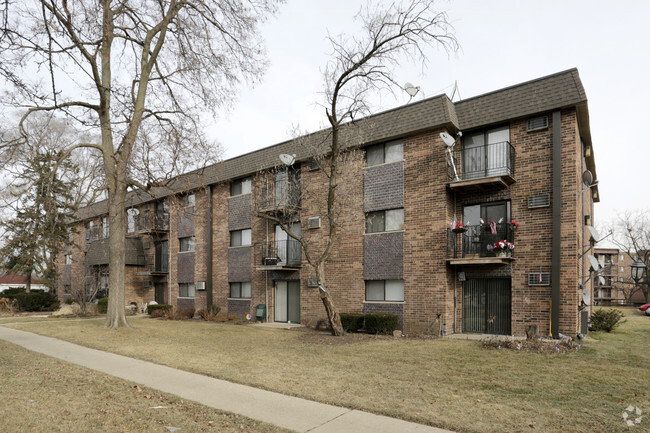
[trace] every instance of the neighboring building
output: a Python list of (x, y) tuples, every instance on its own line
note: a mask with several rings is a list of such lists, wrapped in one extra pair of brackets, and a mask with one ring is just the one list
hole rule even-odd
[[(3, 275), (0, 275), (0, 293), (7, 289), (15, 287), (26, 287), (27, 282), (26, 277), (22, 275), (12, 274), (7, 274)], [(41, 280), (36, 278), (32, 278), (31, 283), (31, 289), (34, 290), (35, 289), (40, 290), (49, 291), (49, 289)]]
[[(350, 153), (341, 166), (340, 188), (345, 188), (346, 206), (341, 218), (338, 241), (328, 262), (328, 286), (340, 312), (389, 312), (398, 315), (403, 330), (408, 333), (457, 332), (523, 335), (532, 324), (547, 336), (551, 330), (572, 336), (581, 330), (580, 308), (582, 279), (589, 274), (582, 248), (589, 242), (585, 226), (590, 222), (598, 196), (598, 187), (584, 188), (581, 176), (586, 169), (596, 176), (586, 96), (577, 71), (573, 69), (454, 103), (444, 94), (371, 116), (343, 128), (342, 139)], [(299, 246), (280, 229), (254, 213), (299, 209), (294, 227), (318, 244), (326, 228), (321, 226), (326, 190), (325, 178), (312, 161), (311, 151), (326, 140), (326, 130), (234, 158), (177, 178), (170, 190), (155, 190), (158, 201), (143, 193), (131, 193), (127, 203), (128, 225), (126, 271), (126, 303), (155, 301), (181, 307), (205, 308), (208, 297), (225, 312), (254, 315), (257, 304), (268, 304), (268, 320), (314, 325), (326, 316), (316, 286)], [(102, 201), (78, 211), (79, 228), (72, 247), (61, 260), (60, 293), (82, 290), (108, 289), (107, 203)], [(490, 247), (501, 239), (516, 244), (511, 257), (503, 257)], [(448, 159), (441, 133), (455, 137), (462, 130), (462, 137)], [(291, 169), (280, 169), (279, 154), (296, 154), (296, 162)], [(468, 231), (456, 234), (450, 230), (454, 218), (465, 225)], [(515, 232), (508, 223), (514, 219), (520, 225)]]
[(597, 305), (624, 304), (625, 300), (624, 285), (629, 285), (631, 280), (629, 265), (633, 262), (629, 257), (618, 249), (614, 248), (595, 248), (593, 255), (601, 265), (601, 269), (598, 273), (594, 275), (594, 303)]

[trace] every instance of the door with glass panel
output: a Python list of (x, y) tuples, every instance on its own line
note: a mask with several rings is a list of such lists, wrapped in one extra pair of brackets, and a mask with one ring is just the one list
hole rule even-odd
[(285, 322), (300, 323), (300, 281), (276, 281), (275, 286), (275, 322)]
[[(291, 237), (284, 231), (280, 225), (276, 225), (275, 230), (275, 247), (277, 252), (277, 256), (280, 260), (278, 264), (282, 266), (300, 264), (301, 260), (301, 250), (300, 243)], [(289, 225), (290, 232), (300, 237), (301, 231), (300, 223), (293, 223)]]
[(503, 127), (468, 134), (463, 137), (463, 142), (462, 175), (463, 179), (473, 179), (510, 174), (511, 161), (510, 160), (509, 127), (504, 125)]

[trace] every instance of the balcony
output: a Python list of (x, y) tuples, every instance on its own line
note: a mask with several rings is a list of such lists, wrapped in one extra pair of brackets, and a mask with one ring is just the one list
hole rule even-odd
[(301, 267), (302, 257), (302, 248), (300, 242), (294, 239), (284, 239), (286, 240), (273, 241), (257, 244), (255, 250), (255, 260), (257, 270), (296, 270)]
[(108, 230), (103, 230), (102, 227), (92, 227), (86, 230), (86, 242), (89, 243), (109, 238), (108, 237)]
[(136, 230), (140, 233), (160, 233), (169, 231), (169, 212), (145, 212), (137, 216), (136, 223)]
[(143, 276), (151, 275), (153, 276), (160, 275), (164, 275), (168, 274), (168, 261), (166, 257), (156, 257), (156, 255), (151, 254), (149, 255), (138, 255), (138, 266), (144, 267), (145, 269), (137, 273), (138, 275)]
[(514, 148), (508, 141), (494, 143), (455, 149), (452, 154), (453, 164), (448, 163), (447, 171), (449, 188), (456, 191), (488, 191), (505, 188), (514, 183), (515, 153)]
[(503, 257), (491, 250), (490, 246), (501, 240), (505, 240), (514, 244), (514, 233), (510, 228), (509, 224), (496, 225), (496, 233), (492, 233), (492, 231), (484, 225), (466, 226), (467, 232), (456, 233), (447, 228), (447, 237), (448, 241), (447, 248), (448, 256), (447, 263), (455, 265), (507, 264), (515, 260), (513, 256), (515, 251), (511, 251), (509, 256)]
[(255, 188), (255, 208), (257, 212), (273, 215), (289, 214), (298, 212), (301, 208), (301, 188), (299, 182), (287, 182), (285, 177)]

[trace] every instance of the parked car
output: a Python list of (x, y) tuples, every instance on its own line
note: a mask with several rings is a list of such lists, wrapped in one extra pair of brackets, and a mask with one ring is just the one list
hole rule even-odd
[(650, 303), (646, 304), (645, 304), (637, 308), (641, 311), (647, 312), (650, 308)]
[(646, 316), (650, 316), (650, 308), (649, 308), (645, 310), (645, 314)]

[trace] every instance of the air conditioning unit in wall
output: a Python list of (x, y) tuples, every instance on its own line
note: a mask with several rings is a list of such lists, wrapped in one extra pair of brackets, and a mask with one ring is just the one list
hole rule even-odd
[(308, 277), (307, 282), (307, 286), (310, 287), (318, 287), (318, 279), (315, 277)]
[(195, 286), (197, 291), (205, 291), (205, 282), (203, 281), (198, 281), (200, 282), (196, 282)]
[(321, 227), (321, 220), (319, 216), (315, 217), (312, 217), (308, 218), (308, 228), (311, 229), (316, 229)]

